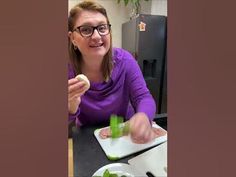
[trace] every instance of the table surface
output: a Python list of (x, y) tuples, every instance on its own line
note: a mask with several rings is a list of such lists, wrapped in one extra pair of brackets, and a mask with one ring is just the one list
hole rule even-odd
[[(93, 134), (95, 129), (100, 128), (105, 126), (91, 126), (89, 127), (82, 127), (78, 129), (76, 127), (72, 127), (72, 133), (71, 133), (73, 140), (73, 150), (74, 172), (74, 177), (90, 177), (100, 168), (105, 165), (112, 163), (128, 163), (128, 160), (148, 150), (148, 149), (142, 151), (131, 155), (126, 157), (119, 160), (113, 161), (108, 160), (100, 145)], [(155, 120), (159, 125), (165, 129), (167, 129), (166, 121), (158, 120), (159, 119)]]
[(69, 138), (68, 141), (68, 175), (69, 177), (73, 177), (74, 175), (74, 171), (73, 156), (73, 142), (72, 138)]

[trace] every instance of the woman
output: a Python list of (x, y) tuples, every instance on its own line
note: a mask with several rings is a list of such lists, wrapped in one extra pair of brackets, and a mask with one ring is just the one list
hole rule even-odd
[[(69, 16), (68, 27), (70, 63), (69, 68), (68, 93), (68, 98), (69, 120), (76, 120), (76, 126), (105, 123), (109, 123), (109, 119), (112, 113), (123, 117), (129, 122), (131, 133), (132, 142), (142, 143), (146, 143), (152, 140), (155, 135), (151, 128), (151, 121), (153, 120), (156, 110), (156, 106), (152, 96), (147, 88), (138, 64), (130, 53), (122, 49), (112, 48), (111, 26), (105, 9), (98, 3), (91, 1), (83, 1), (71, 9)], [(89, 79), (91, 86), (86, 92), (86, 82), (74, 78), (79, 74), (84, 74)]]

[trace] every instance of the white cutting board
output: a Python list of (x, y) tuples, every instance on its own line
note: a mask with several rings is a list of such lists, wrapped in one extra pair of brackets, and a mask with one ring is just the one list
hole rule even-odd
[(154, 176), (159, 177), (167, 177), (167, 142), (164, 143), (145, 152), (129, 160), (128, 162), (133, 168), (138, 169), (142, 169), (145, 173), (147, 172), (151, 172)]
[[(113, 160), (117, 160), (119, 159), (127, 156), (140, 151), (154, 146), (164, 142), (167, 141), (167, 134), (158, 138), (154, 139), (152, 142), (144, 144), (139, 144), (133, 143), (130, 137), (131, 136), (124, 136), (119, 138), (113, 139), (110, 138), (102, 139), (99, 137), (99, 133), (101, 129), (98, 129), (94, 131), (94, 134), (99, 143), (100, 144), (108, 159)], [(159, 125), (155, 124), (153, 124), (153, 127), (160, 128), (162, 129)]]

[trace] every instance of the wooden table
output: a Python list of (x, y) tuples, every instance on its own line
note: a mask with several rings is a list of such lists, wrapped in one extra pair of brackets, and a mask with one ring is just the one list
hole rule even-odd
[(73, 156), (73, 142), (72, 138), (69, 138), (68, 141), (68, 177), (73, 177), (74, 175), (74, 171)]

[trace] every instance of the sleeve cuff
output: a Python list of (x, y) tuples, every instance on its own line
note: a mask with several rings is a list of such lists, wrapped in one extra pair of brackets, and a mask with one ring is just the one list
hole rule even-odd
[(75, 114), (73, 114), (69, 113), (68, 120), (69, 118), (69, 122), (74, 121), (75, 121), (79, 114), (80, 114), (80, 110), (79, 108)]

